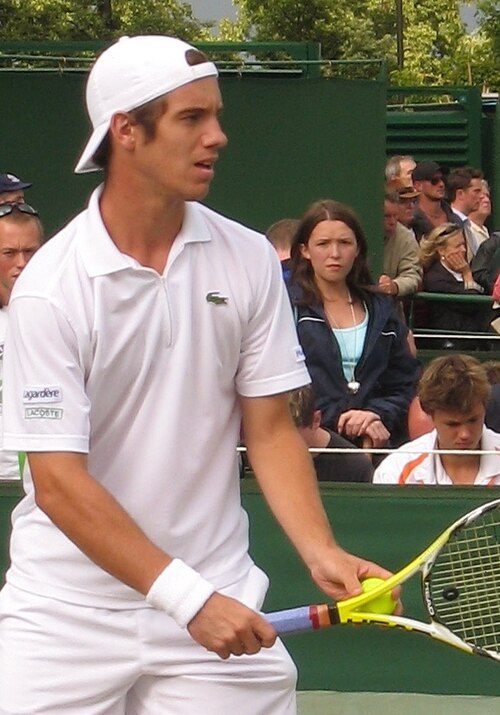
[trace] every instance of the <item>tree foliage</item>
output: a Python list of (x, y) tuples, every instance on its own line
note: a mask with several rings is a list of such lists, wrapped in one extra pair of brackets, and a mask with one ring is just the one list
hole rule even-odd
[(320, 42), (324, 59), (343, 60), (382, 58), (386, 61), (392, 84), (412, 85), (476, 84), (497, 92), (500, 88), (500, 8), (498, 0), (478, 0), (478, 15), (479, 29), (468, 35), (460, 16), (458, 0), (404, 0), (403, 68), (399, 66), (396, 33), (396, 0), (286, 0), (233, 0), (239, 11), (237, 23), (225, 23), (220, 30), (223, 37), (231, 35), (240, 39), (296, 41), (305, 40)]
[(194, 16), (190, 5), (174, 0), (0, 0), (0, 40), (25, 40), (29, 41), (44, 40), (107, 40), (126, 34), (153, 33), (171, 34), (192, 41), (210, 39), (210, 23), (200, 23)]

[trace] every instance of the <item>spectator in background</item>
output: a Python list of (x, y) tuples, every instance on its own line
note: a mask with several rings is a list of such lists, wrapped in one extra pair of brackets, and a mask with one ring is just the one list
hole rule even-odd
[[(40, 246), (43, 238), (43, 229), (36, 210), (23, 202), (0, 204), (0, 431), (2, 419), (1, 400), (3, 389), (3, 351), (7, 322), (8, 306), (12, 289), (17, 279), (30, 259)], [(22, 467), (24, 460), (24, 456), (20, 458), (16, 451), (0, 450), (0, 479), (19, 479), (22, 474)]]
[[(321, 412), (315, 408), (313, 388), (309, 385), (289, 392), (289, 398), (290, 410), (295, 424), (308, 448), (326, 449), (341, 448), (353, 448), (353, 444), (331, 430), (321, 426)], [(338, 482), (371, 482), (373, 473), (372, 463), (366, 454), (358, 453), (312, 453), (313, 461), (317, 476), (319, 481)]]
[(290, 252), (294, 234), (299, 223), (298, 219), (284, 218), (272, 224), (266, 231), (266, 236), (275, 249), (281, 262), (284, 279), (288, 282), (290, 275)]
[(419, 193), (411, 227), (414, 231), (418, 242), (422, 236), (430, 233), (433, 228), (450, 222), (461, 224), (461, 220), (455, 216), (445, 199), (446, 189), (445, 177), (442, 168), (435, 161), (423, 161), (418, 163), (412, 174), (414, 187)]
[(389, 297), (377, 293), (367, 266), (367, 243), (357, 217), (349, 207), (331, 199), (314, 202), (302, 218), (292, 246), (292, 269), (290, 292), (297, 322), (297, 329), (313, 384), (316, 408), (321, 411), (321, 425), (341, 434), (358, 446), (377, 447), (398, 443), (403, 437), (408, 407), (414, 395), (420, 364), (410, 353), (407, 341), (407, 328), (395, 314), (393, 302)]
[(494, 232), (491, 236), (481, 243), (476, 254), (471, 261), (471, 268), (474, 280), (481, 285), (487, 294), (492, 295), (495, 282), (500, 272), (500, 232)]
[(410, 231), (415, 239), (415, 234), (412, 228), (412, 223), (417, 200), (419, 196), (419, 192), (412, 187), (404, 186), (401, 179), (394, 179), (387, 183), (385, 189), (389, 193), (397, 193), (399, 197), (398, 212), (398, 221)]
[[(474, 450), (500, 451), (500, 434), (485, 427), (485, 412), (491, 389), (486, 372), (479, 361), (468, 355), (451, 355), (434, 359), (425, 369), (418, 387), (418, 394), (422, 409), (432, 419), (433, 430), (408, 443), (384, 459), (374, 473), (373, 482), (381, 484), (412, 484), (469, 485), (492, 486), (500, 484), (500, 455), (492, 454), (479, 455), (467, 453)], [(431, 449), (448, 450), (461, 450), (461, 454), (428, 454)]]
[[(490, 395), (486, 405), (485, 424), (489, 429), (500, 433), (500, 361), (492, 360), (481, 362), (482, 367), (485, 371), (491, 387)], [(431, 431), (434, 425), (431, 416), (424, 412), (420, 404), (419, 396), (416, 396), (410, 406), (408, 418), (408, 431), (410, 439), (413, 440)]]
[(491, 395), (486, 407), (486, 411), (485, 422), (486, 426), (495, 431), (500, 433), (500, 361), (496, 360), (482, 362), (491, 386)]
[(479, 244), (471, 227), (469, 215), (479, 208), (480, 203), (483, 190), (482, 181), (483, 176), (481, 171), (470, 167), (460, 167), (450, 172), (447, 181), (449, 199), (452, 211), (462, 224), (467, 247), (467, 261), (470, 262), (477, 252)]
[(416, 166), (416, 163), (413, 157), (409, 155), (394, 155), (386, 162), (385, 173), (386, 182), (389, 182), (395, 179), (400, 179), (405, 187), (412, 187), (412, 173)]
[(411, 231), (406, 228), (399, 220), (400, 199), (398, 192), (386, 192), (384, 199), (384, 239), (383, 272), (378, 281), (380, 291), (389, 295), (403, 297), (411, 295), (417, 291), (422, 279), (422, 268), (419, 262), (418, 253), (418, 245)]
[(0, 204), (9, 203), (18, 203), (24, 201), (24, 190), (32, 186), (32, 183), (25, 182), (14, 175), (9, 173), (0, 174)]
[(490, 193), (490, 189), (488, 183), (484, 178), (481, 182), (482, 188), (482, 192), (477, 210), (473, 211), (469, 214), (470, 227), (480, 248), (483, 242), (489, 238), (489, 231), (486, 225), (486, 223), (490, 216), (492, 209)]
[[(423, 285), (424, 291), (462, 295), (475, 295), (484, 293), (483, 288), (473, 280), (471, 268), (467, 261), (465, 238), (461, 227), (451, 222), (436, 228), (420, 241), (420, 260), (424, 270)], [(431, 328), (446, 332), (455, 331), (470, 332), (487, 331), (491, 316), (489, 306), (484, 307), (473, 303), (453, 302), (433, 302), (429, 316)], [(441, 347), (447, 349), (468, 348), (472, 350), (475, 346), (468, 340), (446, 337), (439, 341)]]

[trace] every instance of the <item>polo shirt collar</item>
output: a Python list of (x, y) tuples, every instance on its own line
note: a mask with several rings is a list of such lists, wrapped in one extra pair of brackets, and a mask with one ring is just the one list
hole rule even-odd
[(499, 454), (488, 454), (482, 455), (480, 465), (479, 476), (486, 481), (495, 476), (500, 476), (500, 451), (496, 437), (497, 434), (485, 427), (483, 430), (481, 441), (481, 449), (488, 451), (495, 451)]
[[(103, 183), (95, 189), (90, 198), (87, 209), (80, 216), (77, 231), (77, 239), (80, 253), (89, 277), (94, 277), (106, 275), (129, 269), (139, 265), (133, 258), (121, 252), (108, 234), (101, 217), (99, 202), (104, 186)], [(210, 241), (212, 236), (198, 204), (194, 202), (187, 202), (183, 224), (174, 242), (174, 254), (180, 253), (185, 244)]]

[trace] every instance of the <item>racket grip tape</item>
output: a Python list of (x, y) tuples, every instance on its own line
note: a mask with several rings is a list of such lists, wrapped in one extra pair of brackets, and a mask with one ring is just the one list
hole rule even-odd
[(335, 609), (327, 605), (309, 605), (265, 614), (265, 618), (271, 623), (279, 635), (297, 633), (329, 627), (336, 622), (335, 613)]

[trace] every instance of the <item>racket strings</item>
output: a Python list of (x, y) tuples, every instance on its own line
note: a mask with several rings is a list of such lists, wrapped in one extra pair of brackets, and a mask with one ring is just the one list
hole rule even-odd
[(500, 515), (495, 508), (482, 514), (471, 522), (458, 528), (451, 536), (434, 561), (429, 578), (430, 588), (430, 597), (435, 614), (434, 618), (467, 643), (486, 650), (500, 652)]

